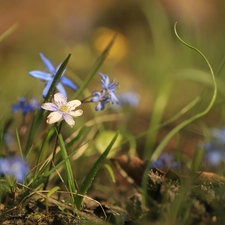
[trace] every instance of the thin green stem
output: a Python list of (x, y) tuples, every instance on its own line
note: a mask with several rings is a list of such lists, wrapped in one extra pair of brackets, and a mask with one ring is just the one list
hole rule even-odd
[[(58, 145), (58, 135), (56, 135), (55, 144), (52, 157), (50, 164), (49, 171), (52, 170), (52, 169), (54, 165), (54, 161), (56, 153), (56, 152)], [(61, 133), (62, 123), (63, 122), (62, 120), (59, 124), (57, 130), (59, 131), (56, 133), (60, 134)], [(49, 180), (50, 175), (46, 177), (48, 178), (47, 179), (44, 186), (43, 190), (46, 190)]]

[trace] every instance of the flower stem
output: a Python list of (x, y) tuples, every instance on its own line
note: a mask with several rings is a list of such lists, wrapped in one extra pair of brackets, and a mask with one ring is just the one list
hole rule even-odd
[(81, 103), (87, 103), (88, 102), (89, 103), (91, 101), (87, 100), (93, 97), (92, 95), (91, 95), (87, 97), (82, 100), (81, 99)]
[[(54, 148), (52, 158), (50, 164), (49, 171), (53, 168), (54, 164), (54, 159), (56, 154), (56, 150), (58, 146), (58, 135), (56, 135), (55, 145)], [(62, 133), (61, 132), (62, 124), (63, 121), (62, 120), (59, 124), (57, 130), (58, 128), (58, 134)], [(43, 190), (46, 190), (49, 180), (49, 177), (51, 176), (48, 176), (44, 186)]]

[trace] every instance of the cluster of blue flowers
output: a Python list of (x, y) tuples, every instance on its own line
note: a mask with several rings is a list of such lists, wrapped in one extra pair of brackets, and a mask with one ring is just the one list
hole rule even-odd
[[(96, 110), (96, 111), (103, 110), (104, 110), (106, 104), (109, 103), (114, 103), (119, 104), (119, 102), (115, 94), (115, 88), (119, 85), (115, 81), (111, 82), (110, 83), (109, 78), (108, 76), (101, 73), (98, 74), (102, 77), (101, 83), (104, 89), (101, 91), (94, 91), (92, 94), (92, 99), (89, 101), (97, 103)], [(37, 70), (36, 70), (29, 72), (30, 75), (45, 82), (46, 84), (42, 94), (44, 98), (46, 97), (55, 75), (57, 72), (61, 64), (56, 68), (53, 65), (50, 60), (43, 55), (43, 53), (40, 53), (40, 56), (48, 71), (49, 72), (45, 72)], [(64, 85), (69, 87), (75, 91), (78, 89), (77, 85), (71, 80), (68, 78), (64, 76), (66, 70), (65, 68), (59, 82), (56, 87), (59, 92), (63, 94), (63, 96), (67, 97), (67, 94), (63, 86)]]

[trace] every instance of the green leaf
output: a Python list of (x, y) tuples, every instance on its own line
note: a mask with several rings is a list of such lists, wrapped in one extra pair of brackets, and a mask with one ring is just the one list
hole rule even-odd
[(96, 175), (100, 168), (110, 151), (112, 147), (117, 139), (119, 133), (117, 131), (116, 133), (112, 140), (108, 146), (105, 150), (92, 167), (88, 174), (87, 175), (80, 188), (76, 196), (75, 201), (78, 210), (79, 209), (81, 208), (82, 201), (84, 196), (91, 185)]
[(71, 55), (70, 53), (60, 66), (55, 75), (53, 81), (45, 98), (45, 102), (49, 102), (51, 99), (51, 97), (55, 89), (55, 88), (59, 82), (62, 74), (63, 74), (64, 69), (65, 70), (71, 56)]
[[(75, 202), (74, 195), (77, 192), (74, 181), (75, 181), (73, 174), (73, 173), (70, 161), (67, 153), (63, 139), (61, 134), (58, 134), (58, 140), (60, 148), (60, 151), (64, 162), (67, 175), (67, 180), (68, 186), (73, 202)], [(77, 204), (73, 205), (76, 206), (76, 205)]]
[(56, 186), (54, 187), (50, 190), (46, 196), (48, 198), (52, 195), (59, 190), (60, 190), (60, 187)]
[[(96, 136), (95, 146), (100, 153), (102, 154), (105, 150), (105, 146), (108, 146), (112, 139), (115, 135), (116, 132), (111, 130), (105, 130), (98, 134), (97, 138)], [(114, 148), (118, 148), (120, 146), (122, 138), (123, 137), (119, 134), (117, 139), (114, 144)], [(110, 152), (107, 157), (110, 158), (116, 155), (116, 151), (112, 151), (114, 152)]]
[(116, 183), (116, 181), (112, 167), (108, 164), (104, 164), (103, 167), (106, 169), (110, 176), (113, 182)]

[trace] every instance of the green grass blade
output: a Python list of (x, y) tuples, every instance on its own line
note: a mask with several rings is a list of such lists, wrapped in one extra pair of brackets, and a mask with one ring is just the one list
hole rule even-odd
[(112, 167), (108, 164), (104, 164), (104, 166), (103, 166), (107, 171), (109, 173), (110, 177), (115, 184), (116, 182), (116, 181), (114, 173)]
[(106, 149), (98, 159), (93, 166), (87, 175), (80, 188), (77, 195), (76, 196), (76, 204), (78, 210), (79, 208), (80, 210), (83, 198), (83, 197), (86, 193), (93, 181), (103, 162), (106, 158), (110, 151), (117, 138), (119, 133), (117, 131), (116, 133), (112, 140)]
[(49, 143), (50, 139), (55, 132), (55, 130), (53, 129), (49, 129), (46, 135), (44, 140), (43, 141), (40, 150), (39, 148), (39, 153), (37, 159), (36, 166), (37, 166), (35, 170), (34, 176), (34, 180), (38, 175), (39, 169), (39, 165), (41, 161), (41, 158), (45, 159), (47, 157), (43, 157), (43, 154), (47, 154), (43, 151), (47, 148), (46, 147)]
[(106, 48), (101, 55), (97, 60), (93, 66), (87, 77), (83, 83), (82, 86), (80, 86), (78, 90), (73, 97), (75, 99), (76, 99), (82, 94), (84, 90), (88, 85), (92, 79), (103, 63), (108, 55), (109, 52), (112, 46), (115, 41), (117, 34), (112, 38), (112, 39)]
[(53, 81), (45, 98), (45, 102), (49, 102), (51, 99), (51, 97), (54, 91), (56, 86), (59, 82), (62, 74), (64, 70), (65, 70), (71, 56), (71, 55), (70, 53), (64, 61), (63, 61), (55, 75)]
[(165, 113), (165, 108), (167, 104), (169, 98), (169, 94), (171, 90), (172, 86), (172, 83), (168, 81), (166, 82), (164, 82), (160, 88), (159, 93), (157, 97), (153, 107), (153, 111), (150, 113), (152, 114), (150, 124), (148, 130), (149, 131), (151, 130), (151, 133), (149, 132), (150, 134), (146, 139), (146, 141), (144, 151), (144, 159), (149, 159), (153, 153), (154, 149), (154, 146), (158, 132), (158, 129), (155, 129), (155, 128), (160, 126), (160, 123), (163, 116), (164, 111)]
[(20, 153), (21, 157), (23, 157), (23, 152), (20, 139), (19, 134), (17, 129), (16, 128), (16, 133), (17, 141)]
[(194, 155), (191, 166), (191, 172), (194, 174), (197, 172), (202, 161), (203, 156), (204, 152), (202, 149), (197, 149)]
[(38, 128), (41, 122), (41, 120), (43, 117), (44, 110), (41, 108), (40, 110), (35, 112), (33, 117), (30, 129), (28, 136), (28, 137), (25, 149), (25, 153), (24, 153), (26, 157), (28, 155), (30, 150), (31, 150), (31, 146), (32, 146), (35, 135)]
[[(157, 126), (156, 127), (152, 127), (146, 131), (140, 133), (135, 136), (134, 139), (135, 140), (144, 136), (148, 134), (156, 129), (162, 128), (163, 127), (175, 121), (180, 118), (180, 117), (186, 113), (192, 108), (200, 101), (201, 98), (202, 97), (198, 96), (197, 97), (180, 110), (179, 112), (169, 119), (161, 123)], [(120, 144), (123, 145), (130, 141), (129, 140), (125, 140), (125, 141)]]
[(18, 27), (19, 26), (18, 23), (16, 23), (13, 25), (2, 34), (0, 36), (0, 42), (6, 38), (14, 32)]
[[(74, 203), (75, 203), (74, 193), (77, 191), (75, 186), (73, 173), (71, 165), (66, 149), (65, 144), (63, 138), (61, 134), (58, 134), (58, 142), (60, 147), (60, 151), (64, 162), (67, 176), (67, 181), (69, 190), (71, 194), (71, 197)], [(73, 205), (76, 206), (76, 204)]]

